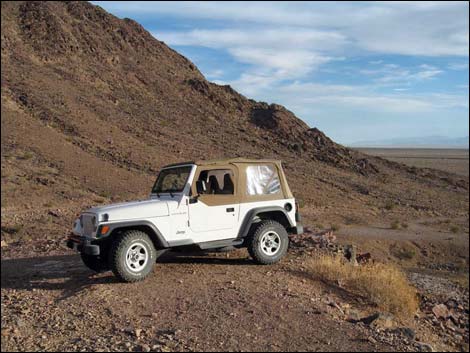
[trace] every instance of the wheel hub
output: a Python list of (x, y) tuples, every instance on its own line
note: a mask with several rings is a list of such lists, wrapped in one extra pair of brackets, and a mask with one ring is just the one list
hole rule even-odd
[(128, 249), (126, 255), (126, 265), (130, 271), (135, 272), (139, 272), (144, 269), (148, 261), (149, 256), (148, 251), (144, 244), (140, 242), (138, 242), (131, 245)]
[(281, 239), (279, 235), (275, 232), (273, 231), (269, 231), (262, 236), (261, 243), (261, 249), (263, 253), (269, 256), (274, 256), (281, 248)]

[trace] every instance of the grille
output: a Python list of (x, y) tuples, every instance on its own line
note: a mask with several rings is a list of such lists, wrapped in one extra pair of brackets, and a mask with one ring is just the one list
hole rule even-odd
[(95, 229), (95, 223), (94, 225), (95, 216), (93, 215), (85, 214), (82, 216), (83, 222), (83, 235), (88, 236), (90, 236), (94, 235)]

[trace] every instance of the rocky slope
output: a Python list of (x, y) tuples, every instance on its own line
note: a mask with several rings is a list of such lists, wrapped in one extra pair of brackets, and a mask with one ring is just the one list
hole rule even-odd
[(463, 214), (468, 211), (468, 180), (443, 172), (411, 168), (361, 154), (335, 143), (316, 128), (311, 128), (283, 106), (250, 100), (228, 86), (221, 86), (208, 82), (193, 63), (153, 37), (137, 23), (129, 19), (118, 19), (98, 7), (85, 2), (3, 2), (1, 15), (2, 157), (2, 233), (7, 236), (6, 227), (14, 227), (34, 218), (44, 217), (51, 208), (74, 210), (89, 204), (145, 196), (159, 168), (164, 164), (183, 160), (240, 156), (278, 158), (283, 159), (294, 194), (308, 206), (314, 206), (311, 212), (315, 217), (324, 214), (339, 219), (347, 214), (356, 212), (367, 203), (369, 216), (380, 217), (385, 204), (394, 203), (396, 211), (412, 215)]

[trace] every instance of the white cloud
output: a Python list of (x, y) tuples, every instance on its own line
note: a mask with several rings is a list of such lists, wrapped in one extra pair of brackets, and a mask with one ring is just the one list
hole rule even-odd
[(213, 70), (207, 73), (206, 72), (206, 77), (211, 80), (214, 80), (223, 77), (224, 73), (224, 71), (219, 69), (215, 69), (217, 70)]
[(459, 71), (462, 70), (467, 70), (469, 69), (469, 65), (468, 61), (466, 62), (458, 62), (450, 63), (448, 64), (448, 68), (451, 70)]
[(314, 48), (319, 51), (334, 50), (342, 47), (347, 44), (347, 40), (345, 36), (335, 31), (322, 31), (309, 28), (296, 27), (268, 28), (249, 27), (241, 26), (241, 27), (226, 29), (195, 29), (183, 32), (173, 31), (157, 31), (152, 33), (158, 38), (172, 45), (196, 45), (217, 48), (221, 48), (245, 46), (257, 46), (268, 47), (273, 49), (294, 48)]
[[(323, 34), (332, 33), (341, 36), (353, 44), (356, 49), (389, 54), (433, 56), (468, 56), (469, 32), (468, 33), (469, 20), (468, 13), (469, 7), (467, 2), (439, 2), (435, 3), (395, 2), (356, 3), (352, 2), (329, 3), (317, 2), (190, 2), (151, 2), (135, 1), (131, 2), (94, 2), (110, 10), (118, 13), (151, 15), (160, 14), (182, 18), (221, 21), (226, 26), (236, 23), (244, 23), (252, 27), (281, 29), (285, 27), (307, 28), (313, 31), (321, 30)], [(257, 32), (251, 32), (252, 37), (257, 37)], [(292, 36), (289, 41), (295, 41), (297, 36)]]
[(291, 79), (307, 74), (319, 66), (336, 58), (321, 53), (334, 51), (344, 46), (347, 42), (343, 35), (333, 32), (326, 32), (307, 29), (292, 28), (257, 30), (247, 28), (245, 29), (206, 30), (193, 30), (186, 32), (156, 32), (154, 36), (172, 45), (194, 45), (220, 49), (224, 49), (232, 55), (237, 61), (256, 66), (255, 72), (270, 70), (269, 74), (281, 79)]
[(434, 66), (426, 64), (422, 64), (413, 69), (408, 68), (404, 68), (396, 64), (385, 64), (382, 66), (377, 68), (360, 70), (361, 74), (369, 76), (373, 78), (373, 81), (379, 84), (386, 84), (401, 85), (406, 84), (410, 85), (414, 82), (432, 79), (444, 72), (444, 71)]
[(379, 91), (375, 85), (338, 85), (295, 82), (290, 84), (280, 84), (268, 85), (262, 89), (263, 94), (299, 112), (301, 118), (306, 118), (310, 115), (318, 115), (318, 111), (332, 111), (340, 109), (347, 111), (352, 109), (371, 112), (390, 113), (425, 113), (440, 110), (459, 108), (468, 109), (468, 95), (434, 94), (411, 94), (401, 89), (394, 93), (386, 94)]

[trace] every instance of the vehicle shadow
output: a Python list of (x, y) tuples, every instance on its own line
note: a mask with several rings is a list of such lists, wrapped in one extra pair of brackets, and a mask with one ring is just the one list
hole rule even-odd
[[(44, 290), (61, 291), (61, 295), (58, 301), (75, 296), (86, 289), (94, 285), (118, 283), (117, 279), (110, 271), (98, 274), (85, 267), (78, 255), (75, 254), (71, 255), (49, 256), (42, 256), (27, 258), (1, 259), (1, 289), (30, 290)], [(234, 265), (252, 265), (253, 263), (250, 259), (237, 257), (228, 258), (211, 254), (209, 256), (200, 252), (186, 252), (182, 253), (174, 252), (167, 252), (158, 258), (157, 262), (164, 264), (189, 264)]]
[(28, 258), (10, 259), (1, 259), (1, 289), (32, 290), (56, 290), (61, 291), (61, 295), (56, 301), (60, 301), (75, 296), (87, 288), (97, 284), (117, 283), (117, 279), (110, 273), (97, 274), (88, 269), (83, 265), (79, 256), (75, 255), (64, 255), (62, 256), (44, 256)]

